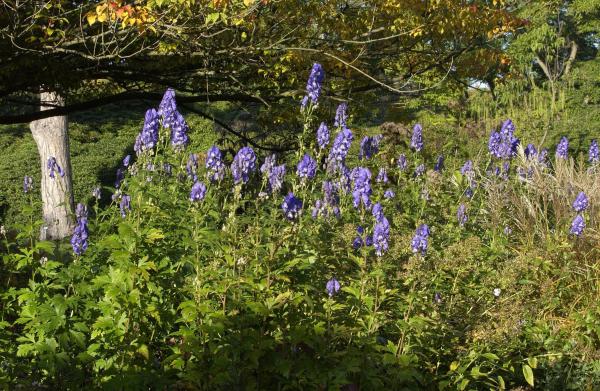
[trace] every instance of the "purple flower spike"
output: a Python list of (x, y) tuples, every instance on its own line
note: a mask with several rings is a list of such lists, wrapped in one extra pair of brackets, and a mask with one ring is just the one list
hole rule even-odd
[(376, 179), (376, 182), (381, 183), (388, 183), (389, 180), (387, 174), (387, 170), (384, 168), (380, 168), (379, 172)]
[(407, 167), (407, 160), (405, 154), (401, 154), (398, 159), (397, 166), (400, 170), (401, 171), (405, 171)]
[(317, 168), (317, 163), (309, 154), (305, 154), (302, 159), (297, 166), (297, 175), (301, 178), (312, 178), (315, 176)]
[(225, 166), (222, 160), (222, 154), (220, 150), (217, 146), (213, 145), (208, 151), (206, 156), (205, 167), (206, 167), (209, 180), (213, 182), (223, 180), (225, 173)]
[(580, 192), (576, 198), (573, 204), (573, 209), (577, 212), (581, 212), (588, 208), (589, 203), (588, 199), (584, 192)]
[(412, 240), (411, 245), (412, 250), (415, 254), (419, 253), (425, 257), (427, 250), (428, 246), (429, 228), (426, 224), (421, 224), (417, 229), (415, 235)]
[(172, 115), (172, 121), (170, 125), (171, 133), (171, 143), (172, 147), (178, 150), (184, 149), (186, 145), (189, 144), (189, 138), (187, 134), (189, 127), (183, 116), (176, 110)]
[(255, 170), (256, 166), (256, 156), (252, 148), (248, 147), (242, 147), (238, 152), (234, 158), (231, 166), (231, 170), (235, 183), (237, 184), (241, 182), (243, 183), (247, 183), (249, 179), (250, 174)]
[(282, 188), (286, 170), (284, 164), (276, 166), (274, 166), (271, 170), (268, 177), (269, 185), (270, 189), (273, 193), (277, 192)]
[(76, 211), (77, 222), (70, 242), (72, 246), (74, 254), (79, 256), (83, 254), (87, 248), (88, 244), (87, 209), (83, 204), (79, 203), (77, 206)]
[(556, 151), (556, 155), (558, 158), (566, 160), (568, 158), (568, 154), (569, 142), (567, 138), (563, 136), (557, 146)]
[(391, 189), (387, 189), (384, 194), (384, 198), (389, 199), (391, 199), (395, 197), (395, 194), (393, 190)]
[(324, 122), (322, 122), (319, 127), (317, 131), (317, 143), (320, 149), (325, 149), (328, 144), (329, 144), (329, 140), (330, 136), (328, 127), (327, 126)]
[(422, 130), (422, 126), (420, 124), (416, 124), (413, 129), (412, 135), (411, 138), (410, 147), (416, 151), (419, 152), (422, 150), (423, 146)]
[(330, 298), (332, 297), (340, 290), (341, 286), (338, 280), (334, 277), (329, 280), (326, 284), (326, 290)]
[(198, 202), (203, 200), (206, 194), (207, 189), (205, 184), (202, 182), (195, 182), (193, 186), (192, 187), (190, 194), (190, 200), (194, 202)]
[(457, 212), (457, 219), (460, 226), (463, 227), (466, 223), (468, 220), (468, 216), (466, 212), (466, 208), (465, 204), (461, 204), (458, 209)]
[(589, 150), (589, 162), (593, 164), (600, 162), (600, 155), (599, 146), (597, 140), (595, 140), (595, 139), (591, 141), (591, 144)]
[(55, 172), (59, 172), (57, 173), (63, 178), (65, 174), (63, 170), (57, 162), (56, 158), (54, 157), (49, 157), (48, 159), (47, 166), (48, 170), (49, 168), (49, 174), (50, 178), (54, 179), (55, 177)]
[(318, 63), (314, 63), (310, 74), (307, 82), (306, 89), (307, 94), (302, 102), (302, 107), (306, 107), (309, 98), (312, 104), (317, 104), (321, 91), (325, 75), (322, 65)]
[(129, 195), (123, 194), (119, 205), (122, 218), (126, 218), (126, 212), (130, 210), (131, 210), (131, 208), (130, 203), (131, 199)]
[(24, 193), (26, 193), (30, 192), (33, 188), (33, 178), (29, 176), (24, 176), (23, 189)]
[(353, 176), (354, 182), (354, 186), (352, 194), (354, 207), (357, 208), (362, 204), (368, 209), (371, 205), (370, 196), (372, 192), (370, 185), (371, 174), (368, 168), (359, 167), (356, 168)]
[(348, 107), (346, 102), (342, 102), (337, 106), (334, 122), (334, 127), (338, 127), (345, 128), (347, 124), (348, 115), (347, 112), (347, 107)]
[(152, 149), (157, 145), (158, 141), (159, 133), (158, 129), (159, 125), (159, 115), (155, 109), (150, 109), (146, 111), (144, 123), (142, 130), (138, 135), (135, 142), (134, 149), (137, 155), (138, 155), (145, 151)]
[(372, 240), (373, 245), (376, 251), (376, 256), (381, 256), (387, 251), (389, 247), (390, 227), (388, 220), (382, 214), (380, 218), (377, 222), (374, 227), (373, 233)]
[(101, 198), (101, 188), (99, 187), (95, 187), (92, 191), (92, 195), (95, 199), (100, 200)]
[(285, 198), (281, 206), (287, 219), (292, 220), (296, 219), (299, 215), (302, 208), (303, 203), (300, 199), (296, 198), (291, 191)]
[(582, 235), (585, 228), (585, 223), (584, 219), (582, 215), (578, 214), (573, 220), (571, 226), (570, 233), (575, 235), (579, 237)]
[(434, 171), (439, 172), (440, 172), (443, 170), (444, 166), (444, 157), (443, 155), (439, 155), (436, 163), (434, 167)]

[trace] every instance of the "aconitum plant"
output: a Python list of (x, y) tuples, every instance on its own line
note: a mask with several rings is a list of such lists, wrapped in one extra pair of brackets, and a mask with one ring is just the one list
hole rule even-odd
[(355, 171), (353, 176), (354, 182), (354, 186), (352, 194), (353, 196), (353, 204), (355, 208), (359, 208), (361, 204), (365, 206), (368, 210), (370, 208), (371, 204), (370, 196), (372, 192), (371, 185), (370, 187), (371, 174), (370, 169), (362, 167), (358, 167)]
[(437, 159), (436, 163), (434, 167), (434, 171), (439, 172), (440, 172), (443, 170), (444, 166), (444, 157), (443, 155), (439, 155)]
[(517, 149), (520, 142), (514, 135), (515, 126), (511, 120), (507, 119), (503, 123), (499, 132), (493, 131), (490, 136), (488, 144), (488, 149), (491, 155), (500, 159), (509, 159), (516, 155)]
[(333, 172), (340, 170), (345, 161), (347, 155), (349, 151), (351, 144), (353, 140), (353, 136), (352, 132), (348, 128), (344, 128), (337, 134), (335, 138), (331, 149), (328, 158), (328, 171)]
[(395, 192), (391, 189), (387, 189), (384, 193), (384, 198), (387, 199), (391, 199), (395, 197)]
[(582, 215), (578, 214), (573, 220), (571, 225), (570, 232), (570, 233), (579, 237), (582, 235), (585, 228), (585, 221)]
[(271, 170), (269, 174), (268, 179), (270, 190), (274, 193), (279, 191), (283, 187), (283, 183), (286, 170), (284, 164), (276, 166), (274, 166)]
[(383, 208), (381, 204), (380, 203), (376, 203), (375, 205), (374, 203), (372, 210), (372, 214), (376, 221), (381, 221), (384, 217)]
[[(159, 106), (157, 114), (163, 118), (163, 122), (167, 118), (171, 117), (172, 114), (176, 111), (177, 107), (176, 108), (175, 92), (173, 88), (168, 88), (165, 92)], [(163, 124), (167, 129), (170, 126), (166, 126)]]
[(568, 158), (568, 154), (569, 142), (568, 140), (564, 135), (557, 146), (556, 151), (556, 156), (561, 159), (565, 160)]
[(341, 288), (341, 286), (338, 280), (334, 277), (333, 276), (326, 284), (326, 290), (330, 298), (334, 296)]
[(407, 159), (405, 155), (406, 154), (402, 154), (398, 157), (397, 166), (400, 170), (401, 171), (405, 171), (407, 168)]
[(381, 256), (387, 251), (389, 247), (390, 227), (388, 220), (382, 214), (380, 218), (376, 223), (373, 230), (373, 245), (376, 251), (376, 256)]
[(152, 149), (157, 145), (159, 136), (159, 115), (155, 109), (150, 109), (146, 111), (144, 123), (142, 130), (138, 135), (135, 141), (134, 150), (138, 156), (143, 152)]
[(170, 128), (171, 130), (171, 145), (176, 149), (181, 149), (185, 147), (189, 142), (189, 138), (187, 134), (189, 128), (183, 116), (177, 111), (175, 111), (172, 116), (172, 120)]
[(426, 168), (424, 164), (421, 164), (416, 167), (413, 175), (415, 178), (418, 177), (422, 176), (425, 172)]
[(420, 152), (423, 148), (422, 127), (420, 124), (416, 124), (413, 129), (413, 131), (411, 137), (410, 147), (414, 150), (418, 152)]
[(389, 181), (386, 168), (382, 167), (381, 169), (380, 167), (378, 174), (376, 178), (376, 182), (381, 183), (388, 183)]
[(348, 117), (347, 111), (347, 107), (348, 107), (346, 102), (343, 102), (338, 105), (336, 112), (334, 120), (334, 127), (338, 127), (345, 128)]
[(223, 179), (225, 174), (225, 166), (222, 160), (222, 154), (220, 150), (217, 146), (213, 145), (207, 152), (205, 164), (206, 169), (209, 180), (213, 182), (218, 181)]
[(126, 218), (127, 211), (131, 210), (131, 204), (130, 206), (131, 199), (129, 195), (124, 194), (121, 196), (121, 200), (119, 205), (122, 218)]
[(465, 204), (460, 204), (457, 211), (457, 218), (458, 222), (461, 227), (465, 225), (468, 220), (468, 216), (466, 212), (466, 208)]
[(325, 73), (322, 65), (318, 63), (314, 63), (310, 74), (307, 82), (306, 89), (307, 95), (303, 98), (302, 103), (302, 107), (305, 107), (308, 103), (309, 99), (313, 104), (317, 104), (319, 99), (322, 87), (323, 82), (325, 77)]
[(305, 179), (309, 179), (314, 177), (316, 173), (317, 167), (317, 163), (309, 154), (305, 154), (302, 159), (297, 166), (297, 174), (300, 178)]
[(195, 182), (191, 189), (190, 196), (190, 201), (194, 202), (198, 202), (203, 200), (205, 197), (207, 189), (205, 184), (202, 182)]
[(428, 238), (430, 233), (429, 228), (426, 224), (423, 224), (418, 227), (414, 236), (412, 240), (411, 245), (412, 250), (415, 254), (419, 253), (423, 256), (425, 256), (427, 251), (428, 245)]
[(329, 143), (330, 136), (328, 127), (327, 126), (324, 122), (322, 122), (317, 130), (317, 136), (316, 134), (317, 143), (318, 145), (321, 150), (326, 148)]
[(100, 200), (101, 198), (101, 188), (99, 187), (95, 187), (92, 191), (92, 195), (96, 200)]
[(24, 175), (23, 188), (24, 193), (29, 193), (33, 188), (33, 178), (29, 176), (26, 175), (25, 177)]
[(242, 147), (238, 152), (234, 158), (231, 166), (231, 170), (235, 184), (239, 184), (240, 182), (247, 183), (249, 179), (251, 172), (255, 170), (256, 166), (256, 156), (252, 148), (248, 147)]
[(54, 179), (55, 177), (55, 172), (59, 172), (57, 173), (62, 177), (64, 177), (65, 173), (61, 167), (57, 162), (56, 158), (54, 157), (49, 157), (47, 163), (47, 167), (49, 171), (49, 174), (50, 178)]
[(191, 153), (187, 161), (186, 166), (186, 170), (188, 178), (192, 179), (194, 182), (197, 180), (198, 158), (197, 154), (193, 153)]
[(580, 192), (573, 203), (573, 209), (577, 212), (581, 212), (587, 209), (589, 202), (587, 197), (585, 193), (584, 192)]
[(72, 236), (70, 241), (74, 254), (79, 256), (84, 253), (88, 246), (88, 238), (87, 215), (87, 208), (83, 204), (79, 203), (77, 206), (76, 211), (77, 222)]
[(473, 163), (471, 160), (467, 160), (463, 166), (461, 167), (460, 172), (463, 176), (466, 176), (470, 178), (474, 174), (473, 167)]
[(379, 149), (379, 145), (384, 136), (381, 135), (377, 135), (372, 137), (370, 136), (365, 136), (362, 140), (360, 145), (359, 154), (358, 156), (359, 160), (366, 159), (371, 159), (374, 155), (378, 153)]
[(283, 210), (285, 216), (288, 220), (292, 220), (296, 219), (299, 215), (301, 211), (303, 204), (301, 200), (295, 197), (293, 193), (289, 192), (287, 196), (284, 197), (284, 200), (281, 206)]
[(588, 161), (593, 164), (600, 162), (600, 155), (599, 146), (597, 140), (593, 139), (591, 142), (588, 155), (589, 155)]
[(528, 161), (529, 160), (535, 158), (537, 155), (537, 150), (533, 144), (529, 143), (525, 149), (524, 148), (524, 153)]
[(131, 160), (131, 155), (127, 155), (123, 160), (122, 163), (125, 168), (129, 167)]

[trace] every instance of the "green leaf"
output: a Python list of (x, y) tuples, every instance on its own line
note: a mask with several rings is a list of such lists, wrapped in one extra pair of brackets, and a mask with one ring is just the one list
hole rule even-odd
[(534, 376), (532, 368), (529, 365), (525, 364), (524, 364), (522, 368), (523, 374), (524, 376), (526, 381), (533, 387), (534, 385)]

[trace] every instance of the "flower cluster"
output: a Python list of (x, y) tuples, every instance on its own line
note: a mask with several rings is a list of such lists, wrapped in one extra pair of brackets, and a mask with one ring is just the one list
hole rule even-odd
[(567, 138), (563, 136), (557, 146), (556, 151), (556, 156), (561, 159), (565, 160), (568, 158), (568, 154), (569, 142)]
[(461, 227), (465, 225), (468, 220), (468, 216), (466, 212), (466, 208), (465, 204), (460, 204), (457, 211), (457, 218), (458, 222)]
[(233, 177), (235, 183), (237, 184), (241, 182), (246, 183), (248, 182), (251, 172), (255, 170), (256, 166), (256, 156), (252, 148), (248, 147), (244, 147), (239, 150), (234, 159), (231, 165), (231, 170)]
[(129, 195), (124, 194), (121, 196), (121, 200), (119, 205), (122, 218), (126, 218), (127, 211), (131, 210), (131, 204), (130, 206), (131, 199)]
[(589, 205), (589, 201), (587, 197), (584, 192), (580, 192), (573, 203), (572, 208), (578, 213), (572, 222), (570, 232), (578, 237), (582, 235), (585, 227), (585, 221), (583, 216), (581, 213), (587, 209)]
[(600, 162), (600, 155), (599, 146), (597, 140), (595, 140), (595, 139), (591, 141), (591, 143), (588, 154), (590, 158), (588, 158), (590, 163), (595, 164)]
[(299, 215), (301, 211), (303, 204), (301, 200), (294, 196), (293, 192), (289, 192), (287, 196), (284, 197), (284, 200), (281, 206), (285, 215), (287, 219), (292, 220), (296, 219)]
[(189, 127), (183, 116), (176, 110), (171, 117), (170, 130), (171, 128), (171, 145), (176, 149), (183, 149), (189, 142), (189, 138), (187, 134)]
[(326, 290), (330, 298), (332, 297), (340, 290), (341, 286), (338, 280), (333, 277), (326, 283)]
[(145, 151), (152, 149), (157, 145), (159, 136), (159, 115), (156, 110), (152, 108), (146, 111), (144, 123), (142, 130), (138, 135), (135, 141), (134, 150), (136, 153), (138, 155)]
[(406, 154), (402, 154), (398, 157), (397, 166), (400, 170), (401, 171), (405, 171), (407, 168), (407, 159), (405, 155)]
[(371, 177), (371, 173), (369, 169), (362, 167), (358, 167), (353, 170), (352, 177), (354, 182), (353, 193), (352, 191), (353, 200), (353, 204), (355, 208), (359, 208), (361, 204), (365, 206), (366, 209), (369, 209), (371, 205), (370, 195), (372, 194), (372, 190), (370, 184)]
[(334, 127), (338, 127), (345, 128), (346, 126), (347, 121), (348, 117), (347, 110), (347, 102), (343, 102), (338, 105), (336, 112), (334, 120)]
[(420, 124), (416, 124), (413, 129), (411, 137), (410, 146), (414, 151), (420, 152), (423, 148), (422, 127)]
[(353, 136), (352, 132), (348, 128), (344, 128), (337, 134), (335, 138), (331, 149), (328, 158), (328, 171), (333, 172), (340, 169), (344, 165), (346, 157), (349, 151), (351, 144), (353, 140)]
[(302, 159), (297, 166), (297, 174), (299, 177), (304, 179), (309, 178), (309, 179), (314, 177), (316, 173), (317, 167), (317, 163), (309, 154), (305, 154)]
[(71, 238), (70, 242), (72, 246), (74, 254), (79, 256), (83, 254), (86, 250), (88, 246), (88, 234), (87, 219), (88, 215), (87, 208), (83, 204), (79, 203), (76, 209), (76, 225)]
[(316, 140), (319, 147), (319, 149), (325, 149), (329, 143), (330, 136), (328, 127), (327, 126), (324, 122), (322, 122), (317, 130)]
[(53, 179), (55, 178), (55, 172), (59, 172), (57, 173), (62, 177), (64, 177), (65, 173), (64, 171), (58, 163), (55, 157), (49, 157), (47, 163), (47, 167), (49, 171), (49, 177)]
[(23, 188), (24, 193), (26, 193), (30, 192), (33, 188), (33, 178), (29, 176), (26, 175), (25, 177), (24, 175)]
[(222, 154), (220, 150), (217, 146), (213, 145), (208, 151), (206, 157), (205, 166), (207, 170), (208, 179), (213, 182), (223, 180), (225, 173), (225, 166), (222, 160)]
[(428, 225), (422, 223), (417, 229), (415, 234), (412, 240), (411, 245), (412, 250), (415, 254), (419, 253), (425, 257), (428, 247), (428, 240), (430, 232)]
[(383, 135), (377, 135), (375, 136), (365, 136), (362, 140), (360, 146), (359, 154), (358, 156), (359, 160), (365, 159), (369, 159), (376, 154), (379, 150), (379, 145), (382, 139), (383, 139)]
[(198, 202), (203, 200), (206, 194), (207, 189), (205, 184), (202, 182), (195, 182), (193, 186), (192, 187), (190, 194), (190, 201), (194, 202)]
[(309, 99), (313, 104), (317, 104), (321, 91), (323, 82), (325, 77), (325, 73), (322, 65), (318, 63), (314, 63), (310, 74), (307, 82), (306, 89), (307, 95), (303, 98), (302, 103), (302, 107), (306, 107)]
[(509, 159), (516, 155), (518, 146), (520, 142), (520, 140), (514, 136), (515, 127), (510, 118), (503, 122), (500, 132), (494, 131), (492, 132), (488, 143), (488, 149), (491, 155), (500, 159)]

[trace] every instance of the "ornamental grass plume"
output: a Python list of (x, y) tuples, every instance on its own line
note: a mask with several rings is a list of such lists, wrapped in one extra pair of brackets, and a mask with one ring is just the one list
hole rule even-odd
[(252, 148), (248, 147), (243, 147), (237, 152), (231, 165), (231, 170), (235, 184), (243, 183), (247, 183), (249, 179), (251, 173), (255, 170), (256, 166), (256, 162), (257, 158)]

